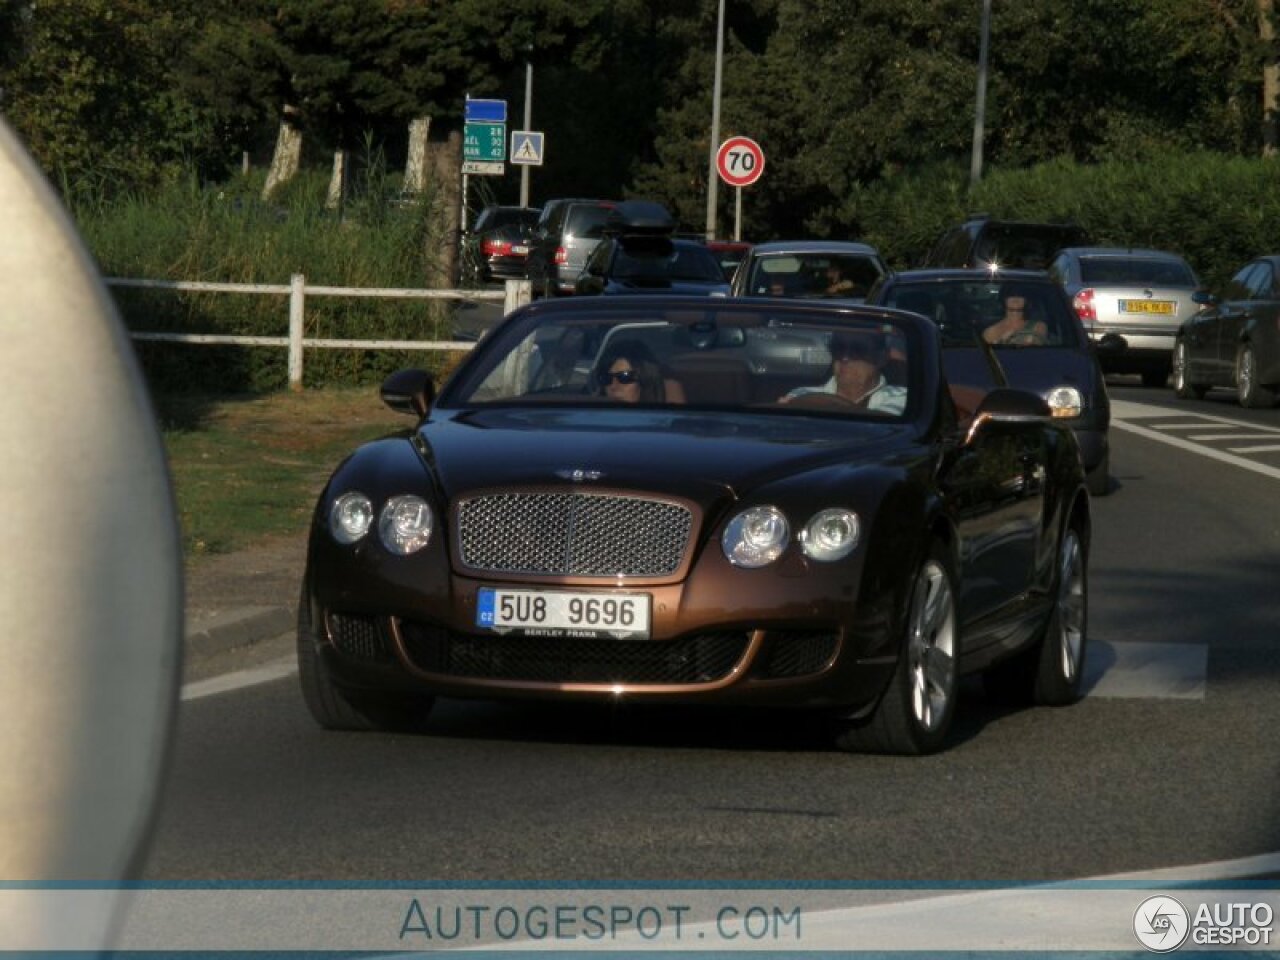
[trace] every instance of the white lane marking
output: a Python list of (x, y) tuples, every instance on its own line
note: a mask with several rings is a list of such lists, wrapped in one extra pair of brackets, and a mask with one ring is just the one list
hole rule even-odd
[[(1280, 428), (1254, 423), (1248, 421), (1211, 414), (1198, 412), (1194, 414), (1132, 401), (1115, 400), (1111, 407), (1113, 416), (1122, 419), (1169, 419), (1193, 416), (1200, 420), (1258, 431), (1280, 433)], [(1185, 429), (1190, 427), (1178, 425), (1176, 429)], [(1162, 428), (1170, 426), (1161, 424)], [(1209, 424), (1201, 423), (1201, 427)]]
[(1192, 423), (1175, 423), (1171, 424), (1163, 423), (1159, 424), (1159, 429), (1171, 431), (1180, 430), (1189, 430), (1204, 429), (1209, 425), (1203, 422), (1196, 422)]
[(1206, 691), (1208, 649), (1206, 644), (1188, 644), (1149, 642), (1110, 642), (1091, 640), (1087, 649), (1084, 682), (1086, 696), (1119, 699), (1167, 699), (1204, 700)]
[(1280, 479), (1280, 468), (1260, 464), (1244, 458), (1191, 442), (1182, 438), (1170, 436), (1154, 430), (1113, 418), (1111, 426), (1129, 432), (1194, 453), (1276, 479)]
[(1233, 453), (1248, 453), (1271, 452), (1280, 451), (1280, 444), (1268, 444), (1264, 445), (1259, 445), (1239, 447), (1232, 447), (1227, 449)]
[(292, 657), (277, 660), (256, 668), (235, 672), (183, 685), (181, 692), (181, 701), (194, 700), (229, 692), (281, 679), (296, 673), (297, 669), (296, 659)]
[(1256, 432), (1251, 433), (1217, 433), (1189, 435), (1186, 439), (1197, 441), (1213, 441), (1247, 439), (1261, 439), (1266, 435)]

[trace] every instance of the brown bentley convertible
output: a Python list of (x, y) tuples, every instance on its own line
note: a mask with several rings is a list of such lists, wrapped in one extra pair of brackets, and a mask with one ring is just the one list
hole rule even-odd
[(382, 384), (383, 400), (414, 419), (407, 431), (364, 445), (338, 467), (320, 497), (312, 524), (297, 635), (301, 681), (308, 708), (322, 726), (335, 729), (422, 728), (435, 697), (601, 699), (763, 705), (824, 711), (842, 748), (909, 754), (932, 752), (945, 744), (962, 674), (980, 672), (992, 694), (1029, 703), (1066, 704), (1080, 696), (1086, 641), (1089, 504), (1075, 439), (1035, 394), (1000, 388), (958, 410), (944, 377), (937, 329), (921, 316), (887, 308), (775, 299), (624, 296), (535, 303), (512, 314), (483, 341), (438, 392), (422, 370), (401, 371)]

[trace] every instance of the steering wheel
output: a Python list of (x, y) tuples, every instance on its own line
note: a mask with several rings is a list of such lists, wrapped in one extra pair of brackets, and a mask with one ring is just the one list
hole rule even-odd
[(788, 400), (786, 405), (793, 406), (799, 405), (815, 409), (857, 409), (857, 404), (843, 396), (835, 393), (814, 392), (801, 394)]

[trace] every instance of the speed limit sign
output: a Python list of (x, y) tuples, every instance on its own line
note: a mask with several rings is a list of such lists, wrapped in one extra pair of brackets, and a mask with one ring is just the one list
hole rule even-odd
[(754, 140), (743, 136), (735, 136), (724, 141), (718, 149), (716, 160), (717, 170), (721, 179), (730, 186), (741, 187), (752, 184), (760, 178), (765, 165), (765, 158), (761, 148)]

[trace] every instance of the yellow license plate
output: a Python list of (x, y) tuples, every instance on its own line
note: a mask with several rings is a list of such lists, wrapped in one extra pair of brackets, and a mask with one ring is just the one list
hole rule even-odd
[(1132, 313), (1166, 315), (1171, 315), (1175, 313), (1175, 303), (1171, 301), (1137, 300), (1119, 300), (1119, 311), (1126, 313)]

